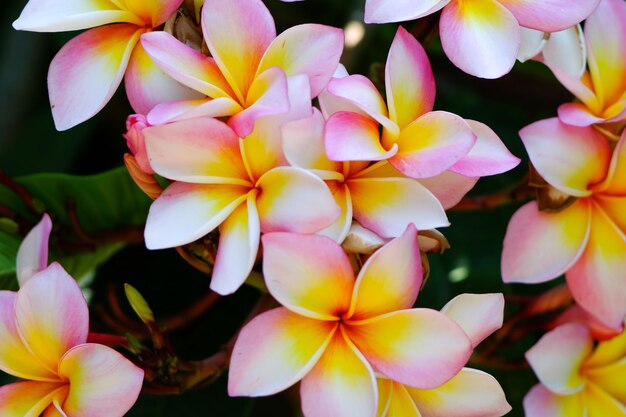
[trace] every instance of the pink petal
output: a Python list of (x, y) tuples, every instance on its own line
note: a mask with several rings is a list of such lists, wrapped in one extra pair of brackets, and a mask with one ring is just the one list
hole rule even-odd
[(214, 59), (207, 56), (184, 44), (166, 32), (150, 32), (141, 36), (141, 43), (146, 52), (159, 67), (168, 75), (182, 84), (211, 98), (234, 97), (234, 93), (218, 67)]
[(288, 81), (284, 72), (279, 67), (273, 67), (268, 69), (255, 78), (249, 90), (246, 101), (246, 109), (236, 114), (229, 119), (228, 123), (242, 139), (251, 134), (254, 129), (256, 120), (262, 117), (281, 114), (289, 111), (290, 107), (288, 87)]
[(264, 253), (263, 270), (269, 292), (283, 305), (296, 313), (319, 320), (335, 320), (348, 311), (355, 281), (354, 274), (350, 261), (340, 246), (329, 238), (322, 236), (285, 233), (270, 233), (262, 237)]
[(343, 331), (337, 331), (321, 358), (312, 370), (304, 377), (300, 388), (303, 412), (308, 417), (324, 417), (331, 416), (354, 417), (375, 417), (377, 405), (377, 385), (373, 370), (364, 357), (345, 335)]
[(328, 157), (331, 161), (370, 161), (385, 160), (396, 154), (397, 150), (396, 145), (387, 151), (380, 142), (380, 135), (377, 122), (375, 120), (357, 113), (349, 112), (339, 112), (332, 115), (327, 122), (325, 132), (325, 145)]
[(232, 396), (260, 396), (271, 395), (286, 389), (300, 380), (313, 368), (328, 346), (337, 327), (336, 323), (314, 320), (295, 314), (284, 308), (277, 308), (256, 317), (242, 328), (235, 344), (231, 358), (228, 381), (228, 393)]
[(353, 222), (353, 212), (352, 201), (349, 188), (344, 184), (332, 181), (327, 183), (337, 204), (341, 210), (341, 214), (335, 222), (329, 226), (316, 233), (319, 235), (326, 236), (341, 244), (343, 244), (351, 229)]
[(502, 276), (505, 283), (517, 282), (530, 283), (537, 283), (547, 281), (557, 277), (562, 274), (574, 265), (584, 251), (588, 241), (591, 227), (591, 210), (588, 202), (581, 200), (571, 206), (557, 213), (543, 212), (539, 210), (536, 202), (530, 202), (523, 206), (514, 214), (509, 223), (504, 240), (501, 265), (502, 269)]
[(424, 114), (432, 110), (435, 98), (436, 90), (435, 82), (431, 66), (425, 51), (418, 41), (400, 25), (392, 43), (387, 60), (385, 74), (385, 80), (390, 119), (395, 121), (401, 130)]
[(383, 23), (407, 21), (416, 19), (434, 13), (449, 3), (449, 0), (430, 0), (422, 1), (418, 3), (413, 0), (366, 0), (365, 15), (365, 23)]
[(257, 205), (261, 222), (261, 229), (263, 233), (278, 231), (283, 231), (299, 233), (314, 233), (334, 223), (341, 214), (341, 209), (337, 206), (331, 193), (323, 181), (313, 174), (298, 168), (290, 167), (279, 167), (268, 172), (261, 177), (257, 184), (260, 194), (257, 200)]
[(227, 184), (251, 185), (240, 150), (239, 138), (227, 125), (217, 119), (209, 118), (197, 118), (159, 126), (149, 127), (143, 130), (148, 154), (152, 168), (161, 175), (172, 180), (208, 184), (212, 183)]
[(558, 106), (558, 116), (560, 121), (568, 125), (583, 127), (587, 127), (593, 124), (604, 122), (604, 118), (594, 115), (583, 103), (566, 103)]
[(24, 8), (19, 18), (13, 24), (14, 29), (41, 32), (53, 32), (79, 30), (119, 22), (125, 22), (140, 25), (145, 24), (139, 17), (128, 11), (119, 9), (111, 2), (105, 2), (97, 0), (30, 0)]
[(510, 10), (522, 26), (546, 32), (555, 32), (563, 30), (576, 25), (588, 17), (598, 5), (601, 0), (581, 0), (574, 2), (567, 0), (499, 0), (504, 6)]
[(66, 353), (59, 365), (59, 374), (68, 380), (71, 388), (66, 400), (62, 404), (64, 410), (68, 417), (122, 417), (135, 403), (141, 390), (144, 376), (144, 371), (136, 366), (122, 355), (111, 348), (101, 345), (88, 343), (77, 346)]
[(506, 399), (505, 394), (497, 380), (487, 373), (475, 369), (465, 368), (448, 382), (432, 390), (419, 390), (408, 387), (406, 389), (414, 401), (422, 416), (435, 417), (500, 417), (512, 410)]
[(28, 381), (14, 383), (0, 387), (0, 414), (4, 417), (29, 417), (40, 416), (47, 407), (51, 404), (53, 399), (57, 394), (66, 390), (63, 383), (49, 383)]
[(410, 224), (402, 235), (388, 243), (372, 255), (362, 267), (354, 287), (350, 309), (345, 318), (351, 320), (364, 320), (394, 311), (411, 308), (415, 302), (423, 281), (423, 271), (417, 237), (417, 230), (414, 225)]
[[(271, 43), (276, 37), (276, 32), (272, 16), (261, 0), (238, 0), (225, 2), (221, 0), (205, 0), (202, 12), (202, 27), (206, 43), (217, 64), (233, 89), (240, 102), (244, 102), (257, 73), (258, 66), (265, 52)], [(234, 32), (238, 36), (231, 36)]]
[(146, 245), (149, 249), (160, 249), (180, 246), (194, 241), (206, 235), (222, 223), (246, 198), (249, 188), (241, 186), (216, 184), (217, 185), (199, 185), (180, 182), (175, 182), (168, 187), (151, 206), (148, 216), (144, 233)]
[(142, 18), (142, 21), (150, 23), (153, 28), (161, 25), (172, 15), (176, 12), (183, 2), (183, 0), (124, 0), (125, 7), (136, 15)]
[(515, 168), (521, 160), (510, 153), (495, 132), (486, 125), (476, 121), (470, 120), (466, 120), (477, 138), (476, 143), (469, 153), (450, 168), (451, 171), (470, 177), (479, 177), (499, 174)]
[[(41, 381), (57, 382), (58, 378), (56, 374), (56, 368), (52, 369), (48, 369), (42, 365), (26, 346), (23, 341), (18, 331), (15, 319), (15, 305), (17, 297), (17, 293), (9, 291), (0, 291), (0, 341), (0, 370), (14, 376), (25, 379)], [(0, 409), (4, 402), (0, 400)], [(0, 399), (2, 396), (0, 388)]]
[(260, 225), (255, 203), (256, 193), (249, 193), (246, 204), (242, 204), (221, 224), (219, 244), (211, 280), (211, 290), (223, 295), (235, 292), (244, 282), (250, 273), (256, 261), (260, 240)]
[(549, 390), (542, 384), (536, 384), (526, 396), (523, 403), (526, 416), (531, 417), (585, 417), (587, 414), (585, 408), (585, 398), (583, 394), (562, 396), (554, 393)]
[(623, 255), (626, 251), (626, 237), (609, 216), (606, 211), (594, 204), (592, 212), (591, 228), (588, 245), (581, 257), (566, 273), (567, 282), (574, 299), (585, 309), (609, 326), (616, 327), (622, 324), (626, 315), (626, 288), (623, 271), (626, 267), (626, 259)]
[(483, 78), (498, 78), (510, 71), (514, 64), (520, 45), (519, 24), (513, 15), (496, 0), (476, 0), (471, 2), (453, 2), (443, 9), (440, 22), (440, 35), (443, 48), (447, 55), (454, 64), (465, 72)]
[(16, 275), (21, 286), (36, 273), (46, 268), (48, 264), (48, 244), (50, 233), (52, 229), (52, 223), (48, 214), (44, 214), (41, 221), (26, 235), (19, 248), (16, 259)]
[(48, 75), (48, 89), (54, 122), (58, 130), (66, 130), (92, 117), (106, 105), (117, 89), (121, 82), (133, 50), (144, 30), (134, 25), (126, 24), (114, 24), (89, 30), (70, 40), (52, 60)]
[(205, 99), (187, 100), (169, 102), (158, 104), (148, 113), (147, 118), (151, 125), (160, 125), (172, 122), (202, 117), (215, 118), (225, 117), (233, 115), (241, 111), (242, 107), (232, 99), (228, 97), (223, 97), (214, 99), (207, 98)]
[(15, 306), (16, 323), (23, 340), (30, 350), (46, 368), (54, 372), (58, 365), (60, 359), (66, 351), (75, 346), (86, 341), (89, 330), (89, 314), (87, 304), (80, 288), (71, 276), (70, 277), (56, 261), (44, 270), (34, 275), (19, 291)]
[(593, 339), (587, 327), (577, 323), (569, 323), (561, 326), (544, 335), (526, 354), (526, 358), (542, 383), (553, 392), (562, 395), (569, 395), (577, 392), (585, 385), (585, 378), (581, 372), (581, 367), (592, 352), (593, 346)]
[(438, 199), (445, 210), (447, 210), (457, 205), (462, 199), (475, 185), (479, 178), (473, 177), (468, 177), (449, 171), (445, 171), (437, 176), (426, 178), (422, 178), (418, 180), (425, 187)]
[(601, 192), (605, 194), (616, 196), (626, 196), (626, 130), (622, 133), (621, 137), (614, 147), (608, 172), (603, 182), (594, 187), (594, 192)]
[(364, 178), (351, 180), (347, 183), (350, 190), (354, 215), (355, 219), (364, 226), (381, 236), (389, 238), (400, 236), (409, 224), (413, 224), (421, 230), (425, 230), (450, 225), (440, 202), (423, 186), (415, 180), (407, 178)]
[(449, 302), (442, 308), (441, 312), (454, 321), (463, 329), (469, 338), (474, 348), (487, 337), (502, 327), (504, 311), (504, 296), (500, 293), (493, 293), (491, 294), (462, 294), (456, 297)]
[(317, 97), (327, 85), (336, 69), (343, 50), (344, 43), (342, 30), (328, 26), (315, 24), (304, 24), (289, 28), (272, 41), (259, 65), (258, 74), (273, 66), (277, 66), (284, 70), (288, 77), (293, 75), (304, 74), (308, 76), (311, 90), (311, 97)]
[(421, 178), (430, 177), (440, 174), (451, 167), (468, 154), (476, 142), (476, 136), (468, 124), (460, 117), (450, 113), (439, 111), (435, 111), (423, 115), (402, 130), (397, 141), (398, 153), (389, 159), (395, 168), (407, 176), (414, 178)]
[(412, 387), (431, 390), (449, 380), (460, 371), (470, 357), (472, 351), (470, 341), (459, 326), (441, 313), (430, 309), (410, 309), (391, 313), (360, 322), (352, 322), (346, 328), (350, 338), (376, 370), (391, 379)]
[(550, 185), (567, 194), (580, 197), (590, 195), (589, 186), (604, 179), (611, 155), (610, 145), (604, 136), (591, 127), (584, 128), (565, 125), (555, 118), (536, 122), (522, 129), (520, 135), (528, 153), (532, 163), (539, 173)]

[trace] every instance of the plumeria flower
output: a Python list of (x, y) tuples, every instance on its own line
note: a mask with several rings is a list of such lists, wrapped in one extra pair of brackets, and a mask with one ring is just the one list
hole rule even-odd
[(262, 396), (277, 393), (301, 380), (300, 386), (303, 410), (306, 417), (347, 416), (376, 417), (379, 399), (375, 372), (381, 376), (415, 388), (430, 389), (446, 383), (461, 370), (472, 352), (470, 339), (457, 323), (438, 311), (420, 308), (412, 309), (422, 283), (422, 269), (416, 229), (411, 224), (402, 235), (388, 243), (369, 258), (355, 279), (353, 268), (346, 254), (336, 242), (326, 236), (274, 233), (263, 236), (264, 259), (263, 270), (268, 290), (283, 306), (257, 316), (241, 330), (232, 354), (228, 386), (229, 394), (235, 396)]
[(329, 81), (337, 67), (343, 48), (343, 35), (340, 29), (314, 24), (299, 25), (289, 29), (277, 37), (273, 18), (261, 0), (206, 0), (202, 9), (202, 26), (205, 40), (212, 56), (208, 57), (179, 41), (165, 32), (154, 32), (143, 35), (141, 41), (148, 53), (166, 73), (183, 84), (201, 93), (204, 98), (167, 103), (158, 106), (147, 116), (150, 124), (160, 124), (171, 121), (202, 116), (221, 117), (230, 116), (228, 123), (241, 138), (251, 133), (256, 119), (262, 116), (284, 113), (289, 110), (287, 78), (299, 74), (308, 75), (311, 96), (316, 97)]
[(255, 132), (241, 140), (227, 124), (212, 118), (197, 118), (144, 129), (147, 152), (152, 167), (159, 175), (174, 181), (151, 206), (145, 230), (146, 246), (151, 249), (171, 248), (193, 242), (219, 227), (220, 240), (210, 288), (221, 294), (233, 293), (245, 281), (257, 258), (260, 234), (275, 231), (288, 231), (302, 233), (313, 233), (325, 228), (337, 220), (341, 212), (325, 183), (312, 173), (300, 168), (286, 166), (280, 142), (280, 126), (291, 118), (302, 118), (312, 113), (307, 76), (302, 75), (290, 78), (291, 106), (290, 114), (270, 116), (257, 120)]
[[(390, 49), (385, 70), (387, 104), (370, 80), (361, 75), (341, 76), (341, 72), (330, 81), (326, 91), (320, 98), (321, 108), (328, 119), (325, 129), (325, 145), (328, 158), (333, 161), (386, 161), (407, 177), (429, 180), (425, 185), (441, 197), (445, 207), (456, 204), (464, 194), (472, 188), (478, 177), (504, 172), (519, 164), (519, 159), (511, 155), (494, 132), (482, 123), (464, 120), (458, 116), (444, 111), (432, 111), (435, 98), (436, 86), (430, 63), (422, 45), (400, 26)], [(382, 139), (378, 126), (382, 125)]]
[(587, 126), (597, 123), (617, 122), (626, 120), (626, 24), (626, 3), (622, 0), (603, 0), (595, 11), (587, 20), (584, 27), (584, 33), (588, 55), (588, 70), (581, 76), (574, 76), (557, 65), (546, 62), (556, 77), (578, 100), (577, 102), (564, 104), (559, 107), (559, 118), (565, 123), (577, 126)]
[(547, 183), (546, 194), (559, 204), (541, 210), (537, 201), (528, 203), (518, 210), (511, 219), (504, 241), (502, 260), (502, 274), (505, 282), (539, 283), (550, 280), (564, 273), (570, 290), (575, 300), (586, 310), (611, 327), (620, 326), (626, 314), (626, 133), (624, 133), (613, 151), (607, 138), (591, 127), (577, 127), (566, 125), (555, 118), (534, 123), (519, 132), (535, 169)]
[(622, 417), (626, 416), (626, 393), (624, 383), (626, 376), (626, 332), (608, 341), (601, 342), (594, 349), (594, 340), (588, 328), (580, 323), (570, 323), (558, 327), (542, 337), (537, 344), (526, 353), (527, 360), (537, 375), (541, 383), (532, 388), (523, 401), (526, 417), (578, 417), (591, 416)]
[(513, 66), (520, 46), (520, 26), (546, 32), (555, 32), (564, 30), (579, 23), (591, 14), (601, 0), (580, 0), (573, 2), (569, 0), (366, 0), (365, 21), (371, 23), (399, 22), (420, 18), (442, 10), (439, 30), (443, 48), (446, 54), (455, 65), (467, 73), (484, 78), (497, 78), (509, 72)]
[(58, 130), (66, 130), (92, 117), (107, 104), (124, 78), (129, 101), (137, 113), (147, 113), (157, 103), (175, 100), (197, 98), (199, 94), (183, 86), (166, 75), (153, 63), (139, 42), (140, 36), (162, 25), (181, 5), (182, 0), (123, 0), (105, 1), (83, 0), (30, 0), (19, 17), (13, 24), (15, 29), (42, 32), (71, 31), (92, 28), (69, 41), (52, 60), (48, 75), (48, 87), (53, 119)]
[(47, 266), (47, 242), (51, 227), (50, 219), (45, 215), (43, 220), (29, 234), (19, 250), (17, 271), (21, 287), (18, 292), (0, 291), (0, 370), (21, 379), (20, 381), (0, 387), (0, 414), (4, 417), (42, 416), (49, 417), (121, 417), (133, 406), (141, 390), (144, 372), (113, 349), (99, 344), (87, 343), (89, 328), (89, 314), (87, 304), (80, 288), (57, 262)]
[[(487, 373), (472, 368), (463, 368), (460, 372), (447, 382), (433, 389), (421, 389), (413, 388), (385, 378), (378, 378), (379, 400), (378, 417), (500, 417), (512, 410), (498, 381)], [(463, 294), (450, 301), (441, 311), (460, 325), (469, 337), (474, 348), (485, 338), (502, 326), (504, 305), (503, 294)]]

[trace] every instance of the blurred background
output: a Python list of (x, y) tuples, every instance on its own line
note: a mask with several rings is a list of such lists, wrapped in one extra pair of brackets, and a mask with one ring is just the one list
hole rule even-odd
[[(10, 25), (26, 4), (26, 0), (5, 3), (5, 11), (0, 17), (0, 170), (15, 178), (41, 173), (62, 173), (82, 176), (102, 173), (123, 165), (125, 120), (132, 111), (121, 88), (105, 109), (92, 119), (66, 132), (57, 132), (53, 124), (46, 91), (46, 76), (49, 63), (55, 54), (75, 33), (42, 34), (14, 31)], [(424, 42), (434, 70), (438, 88), (435, 108), (452, 112), (487, 124), (495, 131), (514, 154), (524, 159), (518, 168), (507, 174), (481, 180), (472, 194), (482, 195), (505, 189), (519, 182), (527, 171), (527, 159), (517, 133), (519, 129), (536, 120), (555, 116), (557, 105), (572, 99), (543, 65), (535, 63), (518, 64), (510, 74), (498, 80), (482, 80), (465, 74), (453, 66), (442, 53), (436, 34), (436, 17), (403, 24)], [(154, 308), (157, 317), (174, 316), (209, 293), (207, 277), (189, 266), (173, 251), (148, 252), (138, 241), (119, 250), (90, 276), (92, 320), (103, 331), (113, 331), (110, 320), (116, 307), (133, 317), (123, 298), (122, 283), (129, 282), (138, 288)], [(443, 255), (430, 257), (431, 271), (430, 279), (418, 301), (418, 305), (439, 308), (456, 295), (463, 292), (499, 292), (536, 295), (547, 287), (504, 286), (500, 280), (499, 258), (507, 222), (518, 204), (479, 212), (450, 212), (452, 227), (442, 230), (453, 247)], [(364, 0), (308, 0), (301, 3), (284, 3), (274, 0), (267, 0), (280, 31), (299, 23), (316, 22), (346, 29), (346, 50), (343, 61), (351, 73), (369, 75), (379, 88), (387, 52), (398, 25), (362, 25)], [(248, 416), (299, 417), (297, 386), (278, 396), (255, 400), (227, 398), (224, 377), (208, 388), (178, 396), (143, 396), (129, 417), (199, 416), (240, 417)], [(234, 296), (224, 297), (210, 310), (169, 334), (178, 355), (190, 360), (208, 356), (231, 337), (259, 295), (255, 289), (245, 288)], [(535, 380), (529, 370), (479, 364), (501, 382), (514, 409), (509, 416), (522, 416), (521, 399)], [(518, 363), (534, 338), (523, 338), (502, 355)], [(47, 183), (35, 177), (26, 177), (26, 183), (43, 190)], [(149, 203), (146, 197), (142, 204), (145, 209)]]

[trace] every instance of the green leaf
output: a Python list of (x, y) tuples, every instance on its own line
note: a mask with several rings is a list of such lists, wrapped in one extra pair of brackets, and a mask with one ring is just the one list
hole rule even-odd
[[(139, 190), (130, 178), (123, 167), (100, 174), (91, 176), (74, 176), (63, 174), (39, 174), (18, 178), (16, 181), (27, 189), (36, 201), (52, 218), (54, 226), (51, 238), (51, 246), (50, 261), (59, 261), (71, 275), (79, 280), (126, 245), (124, 241), (113, 239), (103, 243), (97, 239), (93, 242), (82, 242), (72, 228), (70, 217), (67, 208), (68, 202), (74, 202), (76, 209), (76, 217), (82, 229), (88, 236), (97, 236), (103, 233), (144, 224), (151, 200)], [(17, 251), (23, 237), (0, 229), (0, 289), (16, 289), (15, 263)], [(35, 211), (25, 205), (10, 189), (0, 186), (0, 204), (14, 211), (34, 225), (41, 218)], [(59, 241), (69, 242), (84, 246), (79, 250), (69, 250), (56, 245)], [(28, 230), (21, 230), (21, 235), (25, 234)]]

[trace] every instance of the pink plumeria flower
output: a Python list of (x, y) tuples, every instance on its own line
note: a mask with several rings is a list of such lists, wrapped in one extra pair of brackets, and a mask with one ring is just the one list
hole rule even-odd
[(622, 0), (603, 0), (595, 11), (587, 20), (584, 27), (584, 33), (588, 55), (588, 70), (581, 76), (573, 76), (556, 65), (546, 62), (559, 81), (576, 97), (579, 101), (561, 105), (558, 110), (559, 118), (565, 123), (577, 126), (587, 126), (598, 123), (606, 123), (617, 122), (626, 120), (626, 24), (626, 3)]
[(587, 416), (626, 417), (626, 394), (624, 390), (624, 382), (626, 378), (626, 332), (608, 341), (601, 342), (594, 349), (594, 339), (586, 326), (576, 323), (570, 323), (558, 327), (545, 335), (526, 354), (527, 359), (540, 381), (524, 398), (524, 408), (527, 417), (582, 417)]
[(152, 205), (148, 217), (145, 232), (146, 246), (151, 249), (168, 248), (186, 244), (201, 238), (219, 226), (220, 240), (210, 288), (219, 293), (226, 294), (236, 291), (249, 274), (257, 258), (260, 234), (275, 231), (288, 231), (300, 233), (313, 233), (325, 228), (337, 220), (341, 212), (325, 183), (312, 173), (300, 168), (286, 166), (280, 141), (280, 126), (290, 119), (303, 118), (311, 113), (311, 108), (307, 76), (290, 77), (291, 109), (289, 114), (263, 117), (257, 121), (254, 132), (241, 140), (227, 124), (212, 118), (196, 118), (143, 129), (147, 151), (152, 167), (159, 175), (174, 181)]
[(51, 226), (50, 219), (46, 216), (25, 239), (19, 251), (17, 268), (21, 286), (18, 292), (0, 291), (0, 370), (21, 379), (21, 381), (0, 387), (0, 414), (4, 417), (42, 416), (49, 417), (122, 417), (136, 401), (142, 386), (144, 372), (113, 349), (99, 344), (87, 343), (89, 328), (89, 314), (87, 304), (80, 288), (57, 262), (47, 266), (47, 242)]
[[(472, 368), (463, 368), (460, 372), (444, 384), (432, 389), (421, 389), (413, 388), (385, 378), (378, 378), (379, 396), (378, 417), (500, 417), (509, 412), (511, 407), (506, 400), (505, 395), (497, 380), (487, 373)], [(503, 319), (504, 301), (502, 294), (463, 294), (452, 299), (441, 311), (461, 326), (475, 347), (488, 336), (502, 326)]]
[(502, 260), (502, 274), (505, 282), (539, 283), (553, 279), (565, 273), (569, 288), (575, 300), (584, 308), (608, 326), (617, 327), (623, 322), (626, 311), (626, 133), (624, 133), (613, 151), (607, 138), (591, 127), (577, 127), (566, 125), (555, 118), (533, 123), (519, 132), (532, 162), (538, 172), (549, 185), (551, 194), (571, 202), (557, 211), (540, 211), (537, 201), (528, 203), (518, 210), (511, 219), (504, 241)]
[(316, 97), (329, 81), (337, 66), (343, 49), (343, 35), (340, 29), (314, 24), (299, 25), (289, 29), (277, 37), (273, 18), (261, 0), (205, 0), (202, 12), (202, 26), (205, 40), (212, 56), (208, 57), (182, 43), (167, 33), (155, 32), (143, 35), (141, 41), (148, 53), (166, 73), (183, 84), (203, 94), (204, 98), (163, 104), (155, 108), (148, 116), (149, 123), (156, 124), (202, 116), (221, 117), (230, 116), (228, 123), (240, 137), (245, 137), (253, 130), (256, 119), (263, 116), (284, 113), (289, 110), (287, 78), (299, 74), (308, 75), (311, 96)]
[(140, 36), (163, 24), (181, 6), (182, 0), (141, 0), (109, 1), (77, 0), (30, 0), (19, 17), (13, 24), (15, 29), (42, 32), (69, 31), (92, 28), (69, 41), (52, 60), (48, 75), (48, 86), (53, 119), (58, 130), (66, 130), (92, 117), (107, 104), (124, 78), (129, 101), (137, 113), (146, 113), (159, 102), (198, 97), (197, 93), (181, 85), (166, 75), (153, 63), (139, 43)]
[(525, 27), (546, 32), (556, 32), (574, 26), (590, 15), (597, 6), (600, 0), (578, 0), (574, 2), (566, 0), (385, 0), (366, 0), (365, 21), (369, 23), (397, 22), (411, 20), (429, 15), (442, 9), (439, 31), (443, 48), (446, 54), (452, 62), (466, 73), (484, 78), (497, 78), (509, 72), (513, 66), (520, 46), (520, 27)]
[[(519, 159), (511, 155), (494, 132), (486, 126), (478, 122), (464, 120), (458, 116), (444, 111), (432, 111), (435, 98), (436, 86), (430, 63), (422, 46), (404, 29), (400, 27), (391, 46), (386, 64), (385, 77), (387, 104), (370, 80), (361, 75), (341, 76), (341, 72), (330, 81), (326, 91), (320, 98), (321, 108), (328, 119), (325, 131), (325, 146), (329, 159), (335, 161), (387, 161), (405, 176), (420, 179), (430, 178), (428, 188), (442, 190), (434, 193), (446, 200), (444, 206), (454, 205), (474, 185), (478, 177), (507, 171), (519, 163)], [(382, 125), (382, 139), (378, 126)]]
[(348, 417), (375, 417), (378, 406), (378, 392), (375, 371), (382, 376), (416, 388), (427, 389), (434, 388), (448, 381), (462, 369), (472, 351), (470, 340), (457, 323), (438, 311), (420, 308), (412, 309), (422, 283), (423, 274), (415, 226), (410, 225), (403, 235), (391, 241), (371, 256), (356, 277), (350, 259), (336, 242), (326, 236), (274, 233), (263, 236), (264, 259), (263, 270), (269, 292), (284, 306), (259, 315), (243, 328), (234, 347), (229, 374), (228, 394), (235, 396), (262, 396), (277, 393), (302, 380), (300, 387), (305, 417), (343, 416)]

